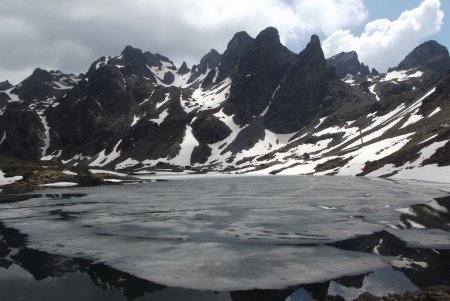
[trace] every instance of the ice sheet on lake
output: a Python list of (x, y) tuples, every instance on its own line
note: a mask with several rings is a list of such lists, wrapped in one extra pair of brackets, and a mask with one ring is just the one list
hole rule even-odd
[(388, 233), (389, 232), (405, 242), (412, 247), (430, 247), (438, 249), (450, 249), (450, 236), (449, 232), (437, 229), (418, 229), (408, 229), (404, 230), (392, 229), (388, 229)]
[[(443, 194), (433, 189), (394, 184), (390, 181), (334, 177), (275, 177), (209, 177), (115, 187), (67, 188), (52, 192), (52, 198), (46, 196), (16, 203), (0, 204), (0, 221), (29, 235), (30, 247), (45, 251), (69, 256), (89, 258), (145, 279), (169, 286), (222, 291), (262, 288), (284, 288), (291, 285), (324, 281), (346, 275), (358, 275), (389, 265), (392, 258), (384, 258), (372, 253), (359, 253), (342, 250), (326, 245), (326, 243), (372, 233), (384, 229), (387, 224), (397, 224), (401, 213), (394, 210), (418, 203), (429, 203)], [(54, 194), (76, 192), (87, 194), (78, 198), (55, 198)]]
[(346, 300), (355, 300), (361, 293), (368, 292), (376, 296), (385, 296), (389, 293), (403, 294), (407, 292), (416, 291), (418, 288), (405, 276), (401, 272), (393, 270), (390, 266), (387, 268), (380, 269), (369, 274), (364, 278), (362, 286), (360, 288), (346, 287), (334, 281), (330, 281), (330, 286), (328, 292), (329, 295), (340, 295)]

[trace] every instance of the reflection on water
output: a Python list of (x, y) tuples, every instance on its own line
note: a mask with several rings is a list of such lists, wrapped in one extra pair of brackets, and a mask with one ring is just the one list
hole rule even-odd
[[(266, 180), (257, 179), (239, 190), (237, 181), (212, 180), (190, 192), (194, 183), (157, 183), (153, 186), (138, 186), (130, 190), (107, 188), (62, 190), (60, 194), (51, 193), (15, 196), (0, 202), (0, 218), (3, 223), (0, 229), (0, 300), (254, 300), (288, 300), (292, 301), (323, 300), (327, 294), (340, 294), (350, 301), (365, 290), (380, 295), (390, 292), (402, 293), (431, 285), (450, 283), (449, 198), (427, 199), (428, 191), (409, 191), (402, 187), (383, 186), (378, 181), (375, 188), (364, 182), (353, 183), (342, 193), (347, 199), (332, 198), (337, 192), (326, 182), (307, 182), (294, 189), (292, 179), (268, 189)], [(399, 202), (386, 200), (386, 188)], [(430, 237), (419, 245), (415, 242), (422, 234)], [(191, 289), (180, 288), (176, 283), (189, 284)], [(205, 193), (193, 199), (199, 188)], [(365, 185), (364, 194), (355, 187)], [(149, 279), (160, 279), (164, 286)], [(164, 275), (173, 276), (170, 282)]]

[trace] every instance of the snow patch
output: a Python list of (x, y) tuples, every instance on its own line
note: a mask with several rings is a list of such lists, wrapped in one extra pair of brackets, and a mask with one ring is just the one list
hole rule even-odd
[(418, 115), (416, 110), (416, 112), (408, 118), (408, 120), (399, 128), (402, 129), (423, 119), (423, 117), (422, 115)]
[(123, 169), (134, 166), (140, 163), (140, 162), (131, 158), (129, 158), (120, 163), (115, 166), (115, 169)]
[(77, 184), (79, 183), (71, 182), (55, 182), (57, 183), (42, 184), (38, 186), (47, 187), (71, 187), (79, 185)]
[(191, 156), (194, 148), (199, 145), (198, 141), (195, 138), (192, 132), (192, 128), (190, 126), (186, 126), (185, 135), (183, 141), (180, 145), (180, 150), (177, 156), (176, 156), (168, 161), (170, 161), (170, 163), (180, 166), (190, 166)]
[(411, 78), (417, 78), (422, 76), (424, 72), (418, 71), (411, 73), (411, 69), (409, 70), (392, 71), (384, 75), (386, 76), (379, 81), (383, 82), (396, 80), (394, 81), (405, 81)]
[(157, 118), (152, 119), (148, 119), (151, 121), (159, 125), (164, 122), (165, 118), (169, 115), (168, 110), (169, 109), (165, 109), (164, 111), (159, 114)]
[(114, 171), (98, 169), (89, 169), (90, 172), (94, 174), (108, 174), (118, 176), (127, 176), (127, 174), (123, 173), (116, 172)]
[(170, 100), (170, 92), (168, 93), (166, 93), (165, 98), (163, 101), (156, 104), (156, 110), (158, 109)]
[(0, 145), (4, 143), (3, 142), (6, 140), (7, 134), (6, 136), (6, 131), (3, 131), (3, 135), (0, 141)]
[(89, 164), (89, 166), (104, 166), (109, 163), (120, 157), (121, 153), (122, 152), (116, 150), (122, 141), (122, 139), (116, 143), (116, 144), (111, 152), (107, 155), (105, 154), (106, 150), (102, 150), (97, 156), (97, 157), (94, 161)]
[(228, 98), (232, 81), (229, 77), (217, 85), (212, 89), (208, 90), (204, 90), (200, 87), (193, 92), (191, 99), (185, 99), (183, 100), (180, 96), (180, 101), (183, 108), (185, 112), (189, 113), (196, 109), (201, 110), (213, 109), (218, 107)]
[(428, 119), (429, 118), (433, 116), (441, 111), (441, 108), (439, 107), (437, 107), (433, 112), (428, 115)]
[(413, 269), (417, 269), (417, 267), (423, 268), (427, 268), (428, 266), (429, 265), (425, 262), (415, 261), (411, 259), (405, 258), (399, 258), (401, 259), (391, 261), (391, 264), (396, 267), (399, 268)]
[(319, 119), (319, 123), (314, 127), (316, 129), (322, 124), (327, 117), (324, 117)]
[(67, 170), (65, 170), (61, 172), (65, 173), (63, 174), (70, 175), (75, 175), (73, 176), (77, 175), (77, 173)]
[(138, 121), (142, 118), (138, 116), (134, 116), (133, 120), (130, 126), (131, 127), (132, 127), (138, 123)]
[(409, 142), (410, 138), (414, 133), (410, 133), (392, 138), (385, 139), (380, 141), (363, 147), (353, 152), (346, 154), (344, 158), (351, 158), (351, 160), (343, 167), (339, 170), (338, 175), (356, 175), (362, 172), (366, 162), (371, 161), (377, 161), (398, 151), (405, 145)]
[(5, 174), (0, 169), (0, 186), (11, 184), (22, 179), (24, 178), (21, 176), (5, 177)]
[(50, 145), (50, 129), (43, 111), (38, 112), (38, 114), (44, 127), (44, 135), (45, 135), (43, 139), (44, 141), (44, 146), (42, 147), (42, 151), (41, 156), (45, 156)]
[(374, 95), (375, 95), (377, 101), (380, 101), (380, 97), (378, 95), (375, 91), (376, 87), (376, 84), (373, 85), (369, 87), (369, 91)]

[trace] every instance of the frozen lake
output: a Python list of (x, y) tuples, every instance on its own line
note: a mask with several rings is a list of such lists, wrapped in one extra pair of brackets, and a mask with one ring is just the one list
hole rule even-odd
[[(145, 184), (62, 189), (43, 191), (19, 202), (0, 203), (0, 220), (3, 224), (3, 238), (11, 240), (12, 234), (4, 229), (16, 229), (26, 237), (22, 245), (10, 244), (2, 259), (24, 268), (14, 257), (25, 247), (57, 256), (101, 264), (128, 275), (166, 287), (172, 290), (229, 292), (255, 290), (280, 290), (297, 287), (288, 298), (292, 300), (305, 300), (312, 297), (300, 285), (328, 282), (327, 293), (338, 293), (349, 298), (365, 289), (377, 292), (413, 290), (421, 286), (426, 273), (438, 274), (442, 267), (440, 255), (448, 252), (450, 246), (448, 193), (438, 189), (374, 179), (338, 177), (280, 176), (259, 177), (189, 177)], [(349, 288), (336, 280), (346, 276), (362, 277), (360, 288)], [(0, 292), (5, 279), (14, 275), (14, 267), (4, 271), (0, 267)], [(230, 297), (221, 294), (201, 295), (208, 300), (226, 300)], [(71, 277), (81, 272), (82, 268), (71, 270)], [(445, 272), (436, 282), (445, 280)]]

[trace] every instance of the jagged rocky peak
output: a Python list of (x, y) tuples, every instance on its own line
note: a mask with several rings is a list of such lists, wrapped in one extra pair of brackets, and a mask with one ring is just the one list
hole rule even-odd
[(423, 68), (431, 70), (436, 72), (442, 75), (446, 73), (450, 68), (450, 58), (448, 50), (446, 47), (433, 40), (425, 42), (417, 47), (409, 54), (405, 58), (395, 69), (398, 70), (407, 70), (415, 68)]
[(221, 57), (220, 62), (219, 71), (217, 79), (217, 82), (221, 82), (228, 77), (232, 77), (236, 73), (237, 67), (241, 58), (245, 51), (254, 41), (254, 40), (246, 31), (242, 31), (235, 34), (229, 42), (225, 51)]
[(0, 91), (5, 91), (13, 87), (13, 86), (7, 79), (6, 81), (0, 82)]
[(183, 75), (187, 74), (188, 73), (191, 71), (187, 65), (187, 64), (184, 60), (182, 64), (177, 71), (178, 74)]
[(33, 72), (26, 80), (27, 81), (33, 81), (42, 82), (51, 81), (52, 79), (52, 77), (51, 72), (38, 68), (36, 68)]
[(219, 63), (221, 55), (214, 49), (212, 49), (204, 56), (203, 56), (199, 64), (192, 67), (192, 71), (194, 72), (198, 72), (203, 74), (209, 69), (213, 69), (217, 67)]
[(239, 32), (237, 32), (229, 42), (226, 50), (224, 53), (224, 55), (228, 52), (236, 51), (246, 47), (247, 46), (254, 40), (247, 32), (243, 31)]
[(40, 99), (46, 97), (53, 96), (53, 89), (50, 85), (53, 79), (53, 77), (51, 73), (43, 69), (37, 68), (34, 72), (17, 86), (12, 92), (18, 95), (21, 100), (30, 101), (34, 99)]
[(312, 35), (310, 41), (307, 45), (304, 50), (300, 52), (299, 56), (301, 57), (303, 56), (307, 56), (311, 58), (309, 59), (314, 59), (319, 61), (322, 63), (326, 63), (323, 51), (321, 47), (320, 40), (318, 36), (316, 35)]
[[(198, 81), (202, 75), (208, 74), (207, 82), (212, 83), (212, 71), (218, 67), (220, 61), (221, 55), (215, 49), (211, 49), (209, 53), (202, 57), (199, 64), (192, 67), (191, 73), (192, 73), (187, 83), (191, 84)], [(201, 83), (203, 87), (209, 86), (205, 83)]]
[(240, 125), (249, 124), (255, 116), (259, 116), (265, 109), (270, 101), (275, 90), (285, 75), (289, 67), (297, 55), (292, 52), (280, 43), (278, 32), (274, 27), (265, 28), (254, 40), (248, 40), (248, 44), (235, 58), (236, 66), (230, 63), (227, 67), (233, 80), (230, 91), (230, 95), (224, 107), (224, 112), (229, 115), (234, 114), (234, 122)]
[(146, 51), (147, 52), (142, 52), (142, 50), (138, 48), (134, 48), (131, 46), (126, 46), (122, 52), (122, 56), (125, 61), (126, 62), (134, 66), (145, 67), (149, 66), (150, 67), (161, 67), (163, 62), (170, 63), (168, 64), (174, 65), (167, 57), (163, 56), (158, 53), (154, 54), (150, 52)]
[(158, 53), (153, 54), (153, 53), (146, 51), (144, 52), (140, 49), (127, 45), (119, 57), (114, 57), (108, 62), (112, 64), (117, 64), (128, 65), (132, 67), (132, 72), (138, 72), (138, 74), (147, 73), (147, 69), (150, 67), (160, 68), (164, 66), (169, 69), (176, 70), (176, 68), (172, 61), (166, 57)]
[(272, 27), (267, 27), (267, 28), (260, 32), (257, 36), (255, 40), (261, 43), (270, 44), (278, 44), (280, 43), (280, 39), (278, 30), (276, 28)]
[(377, 71), (373, 69), (371, 73), (368, 66), (365, 65), (359, 61), (358, 54), (354, 51), (349, 52), (342, 52), (328, 59), (327, 60), (327, 65), (335, 68), (337, 76), (342, 79), (348, 75), (355, 76), (359, 75), (363, 77), (372, 74), (377, 74)]
[(138, 48), (135, 48), (129, 45), (127, 45), (124, 49), (121, 54), (122, 54), (125, 60), (130, 61), (131, 61), (137, 57), (141, 56), (142, 54), (142, 50)]
[(172, 61), (168, 58), (158, 53), (154, 54), (150, 52), (144, 52), (143, 54), (145, 58), (147, 65), (151, 67), (163, 67), (163, 63), (168, 69), (176, 70), (176, 68)]
[(282, 48), (286, 48), (281, 43), (279, 34), (277, 29), (273, 27), (268, 27), (262, 31), (258, 34), (254, 41), (254, 46), (261, 49), (262, 51), (267, 52), (276, 52), (281, 51)]
[(318, 35), (313, 35), (306, 48), (297, 55), (280, 85), (275, 92), (271, 103), (265, 116), (265, 124), (268, 129), (278, 133), (290, 133), (299, 130), (311, 121), (313, 117), (318, 113), (321, 105), (325, 98), (329, 83), (337, 79), (334, 71), (328, 68), (320, 42)]

